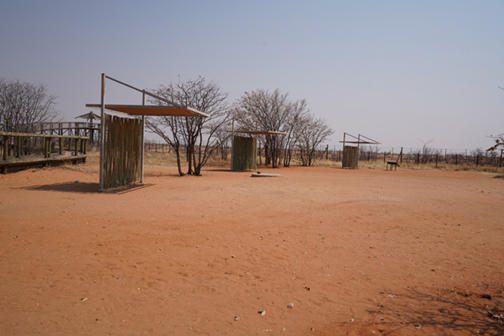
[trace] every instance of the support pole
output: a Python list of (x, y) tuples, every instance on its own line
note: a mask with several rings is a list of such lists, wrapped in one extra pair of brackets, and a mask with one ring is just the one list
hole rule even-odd
[(17, 140), (16, 143), (16, 157), (19, 158), (21, 157), (22, 147), (22, 137), (17, 137), (16, 140)]
[(258, 136), (256, 136), (255, 139), (255, 147), (254, 164), (254, 170), (257, 170), (257, 156), (258, 140)]
[(357, 152), (356, 168), (358, 168), (359, 156), (360, 152), (359, 154), (360, 146), (360, 140), (361, 136), (362, 135), (358, 134)]
[[(346, 132), (344, 132), (343, 143), (343, 156), (346, 156), (344, 155), (345, 151), (346, 135)], [(345, 158), (342, 158), (342, 168), (343, 170), (344, 166), (343, 162)]]
[(104, 162), (105, 140), (105, 85), (105, 79), (106, 77), (104, 72), (101, 75), (101, 128), (100, 151), (100, 155), (99, 186), (99, 190), (103, 192), (104, 176)]
[[(64, 143), (63, 138), (60, 137), (59, 140), (59, 155), (62, 155), (63, 153), (63, 149)], [(58, 129), (59, 127), (58, 133), (61, 137), (63, 135), (62, 122), (58, 123)]]
[[(234, 117), (232, 120), (232, 129), (231, 146), (231, 171), (235, 171), (233, 169), (233, 161), (234, 143)], [(257, 152), (256, 153), (257, 155)], [(257, 167), (256, 168), (257, 170)]]
[[(145, 115), (142, 115), (142, 124), (141, 143), (141, 176), (140, 183), (143, 183), (144, 173), (144, 158), (145, 138)], [(145, 99), (146, 95), (145, 94), (145, 90), (143, 90), (142, 93), (142, 104), (144, 107), (145, 103)]]
[(3, 159), (5, 162), (8, 158), (9, 139), (9, 137), (8, 136), (4, 136), (3, 138), (4, 144), (3, 142), (4, 147), (3, 152)]
[(501, 152), (497, 168), (497, 172), (499, 168), (500, 167), (502, 166), (502, 162), (504, 151), (504, 149), (501, 149)]

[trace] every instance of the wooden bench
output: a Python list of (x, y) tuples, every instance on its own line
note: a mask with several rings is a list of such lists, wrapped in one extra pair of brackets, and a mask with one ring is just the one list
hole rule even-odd
[(389, 170), (388, 168), (390, 167), (390, 171), (392, 171), (392, 168), (393, 166), (395, 171), (398, 168), (396, 167), (400, 167), (399, 163), (396, 161), (387, 161), (386, 171), (387, 170)]
[(394, 161), (387, 161), (386, 170), (388, 171), (390, 166), (390, 171), (392, 171), (392, 167), (394, 167), (394, 170), (397, 170), (397, 167), (400, 167), (399, 160), (401, 160), (402, 154), (402, 149), (401, 147), (401, 151), (397, 157), (398, 158)]

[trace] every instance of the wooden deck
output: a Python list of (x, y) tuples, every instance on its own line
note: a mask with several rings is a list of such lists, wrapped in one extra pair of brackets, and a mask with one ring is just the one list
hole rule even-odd
[[(84, 163), (86, 159), (88, 137), (38, 134), (0, 132), (0, 150), (2, 154), (0, 162), (0, 172), (5, 173), (12, 172), (30, 168), (41, 167), (45, 167), (70, 163), (74, 164), (79, 163)], [(64, 145), (64, 140), (67, 141), (66, 149)]]
[(27, 159), (25, 156), (22, 160), (14, 160), (0, 161), (0, 171), (4, 174), (15, 172), (31, 168), (41, 168), (45, 167), (62, 165), (67, 164), (72, 164), (85, 163), (86, 161), (87, 155), (79, 155), (77, 156), (71, 156), (55, 157), (47, 158), (35, 157), (31, 159)]

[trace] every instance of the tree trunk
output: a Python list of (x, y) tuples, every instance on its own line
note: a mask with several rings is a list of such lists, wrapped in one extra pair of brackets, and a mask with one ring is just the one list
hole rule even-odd
[(177, 146), (174, 148), (175, 152), (177, 161), (177, 165), (178, 171), (180, 176), (184, 176), (185, 175), (182, 171), (181, 165), (180, 154), (180, 148), (181, 147)]

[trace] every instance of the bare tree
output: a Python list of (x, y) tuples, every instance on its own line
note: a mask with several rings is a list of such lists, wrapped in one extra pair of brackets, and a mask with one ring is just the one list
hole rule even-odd
[(494, 146), (493, 146), (486, 150), (487, 151), (493, 151), (499, 148), (500, 147), (504, 147), (504, 133), (499, 135), (494, 137), (495, 136), (489, 136), (494, 139), (495, 143)]
[(328, 125), (325, 120), (321, 119), (316, 119), (311, 115), (307, 122), (304, 126), (299, 139), (299, 144), (300, 158), (303, 166), (310, 166), (314, 164), (318, 158), (316, 154), (317, 154), (317, 149), (321, 143), (327, 140), (329, 136), (335, 132)]
[(423, 143), (422, 152), (421, 150), (422, 160), (423, 165), (429, 161), (429, 156), (433, 154), (435, 150), (428, 145), (434, 141), (432, 140), (430, 140), (426, 142), (419, 140)]
[(155, 134), (159, 136), (172, 148), (173, 148), (176, 156), (178, 172), (180, 176), (186, 175), (182, 170), (180, 157), (181, 153), (181, 145), (183, 141), (181, 131), (178, 129), (183, 127), (182, 121), (178, 119), (178, 117), (167, 116), (163, 117), (150, 117), (146, 119), (146, 124), (147, 128)]
[(36, 131), (36, 123), (54, 120), (53, 119), (58, 115), (53, 106), (56, 104), (56, 97), (48, 93), (47, 86), (41, 83), (34, 84), (17, 80), (8, 80), (4, 78), (0, 78), (0, 127), (7, 132), (12, 132), (31, 133)]
[[(184, 175), (181, 166), (181, 146), (185, 146), (188, 166), (187, 174), (200, 175), (201, 169), (206, 163), (214, 151), (218, 149), (220, 145), (226, 138), (216, 136), (216, 132), (227, 123), (229, 114), (226, 103), (227, 95), (213, 82), (208, 83), (202, 76), (195, 80), (179, 81), (166, 86), (162, 85), (156, 90), (156, 94), (184, 106), (189, 106), (209, 115), (209, 118), (189, 117), (153, 117), (148, 119), (146, 125), (151, 131), (164, 139), (174, 150), (177, 156), (177, 162), (180, 176)], [(165, 103), (154, 99), (154, 103), (163, 104)]]
[(289, 117), (287, 120), (287, 125), (286, 129), (287, 135), (282, 138), (284, 151), (283, 160), (284, 167), (289, 167), (292, 159), (294, 150), (302, 134), (302, 132), (306, 124), (309, 123), (310, 117), (308, 113), (307, 105), (305, 99), (298, 101), (291, 104), (291, 112)]
[(283, 155), (287, 155), (287, 159), (284, 158), (284, 165), (289, 165), (292, 154), (292, 149), (297, 140), (298, 134), (295, 130), (302, 124), (303, 117), (308, 111), (306, 101), (304, 100), (292, 102), (288, 99), (288, 94), (283, 94), (277, 89), (271, 93), (268, 90), (259, 89), (251, 92), (246, 92), (234, 105), (233, 110), (234, 118), (238, 123), (238, 127), (242, 129), (267, 131), (286, 132), (288, 135), (265, 135), (264, 141), (265, 165), (279, 166)]
[(228, 155), (229, 143), (230, 135), (232, 131), (229, 122), (225, 124), (224, 124), (216, 130), (215, 135), (220, 145), (219, 146), (221, 153), (221, 159), (223, 160), (227, 160)]

